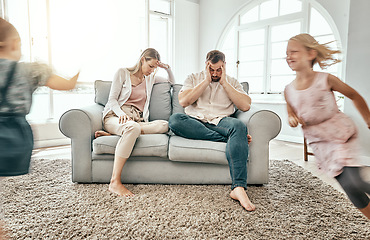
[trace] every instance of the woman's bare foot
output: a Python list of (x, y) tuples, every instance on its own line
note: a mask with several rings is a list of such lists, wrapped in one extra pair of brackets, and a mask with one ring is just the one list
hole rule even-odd
[(111, 181), (109, 185), (109, 191), (113, 193), (120, 195), (118, 196), (128, 197), (132, 197), (135, 195), (125, 187), (121, 182), (115, 181)]
[(97, 138), (101, 136), (107, 136), (111, 135), (111, 134), (102, 130), (99, 130), (95, 132), (95, 138)]
[(255, 206), (252, 204), (243, 187), (236, 187), (231, 191), (230, 196), (233, 199), (239, 201), (243, 208), (244, 208), (248, 211), (253, 211), (255, 210)]

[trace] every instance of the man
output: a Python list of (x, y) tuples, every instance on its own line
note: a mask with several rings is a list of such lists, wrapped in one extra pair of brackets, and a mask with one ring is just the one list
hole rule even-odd
[(216, 49), (207, 54), (205, 70), (199, 73), (192, 74), (185, 80), (184, 85), (178, 96), (179, 102), (185, 109), (186, 114), (180, 113), (173, 114), (169, 120), (169, 127), (175, 134), (190, 139), (207, 140), (227, 143), (226, 150), (226, 155), (229, 165), (232, 182), (230, 197), (239, 201), (244, 208), (249, 211), (254, 211), (255, 207), (249, 199), (245, 190), (247, 186), (247, 164), (249, 144), (252, 138), (248, 135), (246, 125), (236, 118), (230, 117), (235, 111), (234, 104), (240, 111), (247, 111), (250, 109), (251, 99), (244, 91), (241, 85), (237, 80), (226, 75), (226, 68), (225, 55)]

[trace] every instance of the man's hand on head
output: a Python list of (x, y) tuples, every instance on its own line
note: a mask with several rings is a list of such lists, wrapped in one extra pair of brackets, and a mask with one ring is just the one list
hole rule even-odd
[(206, 63), (206, 70), (205, 68), (206, 72), (205, 70), (206, 74), (206, 79), (210, 84), (212, 81), (212, 79), (210, 71), (210, 63), (208, 60)]
[(220, 81), (221, 86), (222, 85), (227, 82), (226, 77), (226, 64), (225, 61), (221, 67), (222, 73), (219, 83)]

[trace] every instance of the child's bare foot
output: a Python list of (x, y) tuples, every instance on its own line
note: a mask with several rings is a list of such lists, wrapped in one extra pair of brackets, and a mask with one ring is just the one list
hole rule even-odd
[(248, 134), (247, 135), (248, 143), (249, 145), (252, 141), (252, 136)]
[(121, 182), (115, 181), (111, 181), (109, 185), (109, 191), (113, 193), (120, 195), (118, 196), (128, 197), (132, 197), (135, 195), (125, 187)]
[(95, 132), (95, 138), (97, 138), (101, 136), (107, 136), (111, 135), (111, 134), (102, 130), (99, 130)]
[(244, 208), (248, 211), (253, 211), (255, 210), (255, 206), (252, 204), (243, 187), (236, 187), (231, 191), (230, 196), (232, 198), (235, 200), (239, 201), (243, 208)]

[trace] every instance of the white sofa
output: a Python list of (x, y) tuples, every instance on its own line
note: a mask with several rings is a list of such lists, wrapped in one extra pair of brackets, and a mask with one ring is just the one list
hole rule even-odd
[[(167, 134), (154, 134), (142, 135), (138, 138), (133, 151), (124, 168), (122, 176), (122, 182), (127, 183), (184, 184), (231, 184), (228, 164), (225, 154), (226, 143), (186, 139), (169, 133)], [(72, 109), (66, 112), (61, 116), (59, 124), (61, 132), (71, 139), (72, 159), (72, 181), (82, 183), (109, 183), (113, 167), (114, 151), (119, 136), (104, 136), (94, 139), (94, 132), (103, 128), (102, 123), (102, 111), (107, 101), (112, 82), (96, 80), (95, 85), (95, 104), (78, 109)], [(235, 116), (246, 124), (253, 140), (250, 146), (250, 152), (248, 162), (248, 184), (264, 184), (268, 182), (269, 155), (269, 141), (278, 135), (281, 128), (281, 121), (279, 116), (272, 111), (253, 108), (253, 103), (251, 109), (246, 112), (236, 111)], [(183, 112), (183, 108), (179, 105), (177, 95), (182, 85), (177, 84), (173, 85), (168, 83), (159, 83), (154, 85), (150, 105), (150, 120), (162, 119), (167, 121), (172, 113)]]

